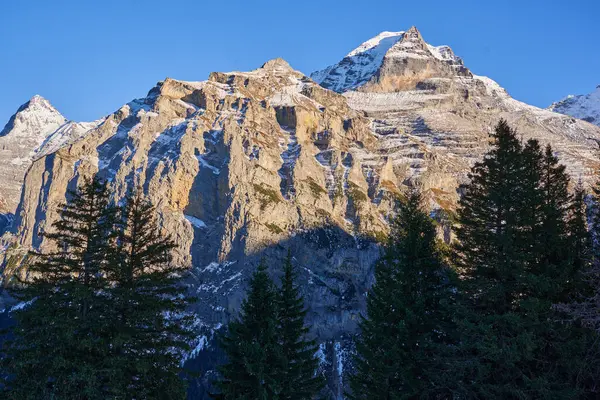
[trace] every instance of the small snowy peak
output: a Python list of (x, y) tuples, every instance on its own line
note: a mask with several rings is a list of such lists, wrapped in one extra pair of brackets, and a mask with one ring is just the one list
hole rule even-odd
[(581, 119), (594, 124), (600, 126), (600, 84), (594, 91), (586, 95), (570, 95), (560, 101), (553, 103), (548, 109), (555, 112), (571, 116), (575, 118)]
[(5, 199), (11, 212), (15, 210), (20, 197), (20, 192), (26, 171), (35, 159), (54, 152), (80, 138), (92, 129), (98, 126), (103, 120), (85, 123), (69, 121), (47, 100), (37, 94), (18, 109), (0, 133), (0, 175), (5, 178), (0, 184), (0, 197)]
[(68, 121), (60, 112), (53, 107), (49, 101), (38, 95), (36, 95), (27, 102), (19, 107), (16, 113), (10, 118), (8, 122), (0, 133), (0, 137), (10, 136), (19, 137), (45, 136), (53, 132)]

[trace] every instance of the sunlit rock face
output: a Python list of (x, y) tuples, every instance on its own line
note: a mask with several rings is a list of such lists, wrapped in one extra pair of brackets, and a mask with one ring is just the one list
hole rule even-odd
[[(199, 300), (194, 307), (199, 335), (187, 360), (207, 372), (192, 388), (193, 395), (202, 398), (218, 357), (212, 336), (237, 314), (247, 281), (261, 257), (267, 260), (276, 281), (281, 273), (277, 267), (291, 248), (307, 307), (311, 331), (321, 345), (319, 353), (332, 396), (341, 398), (344, 385), (343, 374), (352, 351), (350, 338), (355, 332), (381, 248), (375, 243), (387, 235), (395, 200), (408, 186), (421, 185), (433, 216), (454, 212), (458, 198), (457, 186), (466, 181), (469, 168), (488, 150), (488, 134), (500, 118), (506, 118), (525, 138), (536, 137), (543, 143), (551, 143), (574, 177), (590, 178), (597, 165), (596, 140), (600, 139), (600, 128), (580, 120), (532, 107), (511, 98), (501, 87), (489, 78), (473, 75), (448, 46), (428, 45), (415, 27), (405, 32), (385, 32), (362, 44), (339, 63), (311, 75), (313, 80), (290, 67), (284, 60), (276, 59), (251, 72), (212, 73), (207, 81), (191, 82), (166, 79), (151, 89), (145, 98), (133, 100), (103, 119), (76, 129), (62, 141), (36, 145), (23, 167), (24, 184), (11, 192), (0, 186), (0, 193), (16, 210), (11, 234), (3, 238), (5, 278), (21, 272), (18, 255), (31, 248), (49, 248), (40, 235), (57, 219), (57, 207), (66, 200), (66, 193), (96, 173), (108, 181), (115, 201), (121, 200), (132, 187), (141, 187), (157, 207), (161, 229), (178, 243), (176, 261), (191, 268), (186, 281)], [(48, 112), (48, 122), (40, 122), (34, 130), (46, 138), (70, 125), (58, 112)], [(0, 160), (0, 169), (17, 158), (10, 155)], [(4, 131), (16, 132), (17, 118)], [(442, 224), (439, 232), (449, 239), (449, 230)]]

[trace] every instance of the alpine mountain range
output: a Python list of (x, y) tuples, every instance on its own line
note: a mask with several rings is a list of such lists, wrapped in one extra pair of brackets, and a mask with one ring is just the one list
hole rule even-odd
[(120, 201), (132, 187), (141, 187), (157, 207), (161, 228), (177, 241), (176, 261), (191, 268), (187, 282), (198, 299), (194, 309), (198, 334), (187, 362), (205, 372), (192, 390), (201, 399), (215, 362), (214, 336), (239, 310), (246, 283), (260, 259), (283, 260), (291, 248), (300, 271), (299, 280), (308, 310), (307, 321), (319, 344), (320, 367), (327, 373), (331, 394), (340, 399), (343, 394), (343, 373), (368, 289), (373, 282), (373, 267), (380, 254), (379, 240), (387, 234), (396, 196), (409, 187), (419, 184), (439, 225), (440, 235), (449, 241), (451, 233), (447, 222), (457, 207), (459, 185), (467, 181), (470, 168), (489, 148), (489, 134), (499, 119), (505, 119), (524, 139), (535, 138), (543, 145), (550, 143), (573, 179), (591, 183), (600, 164), (600, 86), (590, 95), (570, 96), (543, 110), (514, 99), (489, 77), (474, 75), (450, 47), (428, 45), (416, 27), (406, 31), (383, 32), (360, 45), (335, 64), (307, 76), (277, 58), (250, 72), (213, 72), (206, 81), (190, 82), (167, 78), (150, 89), (146, 97), (130, 101), (111, 114), (92, 122), (70, 122), (43, 97), (35, 96), (19, 108), (0, 133), (0, 222), (3, 232), (0, 258), (3, 283), (24, 272), (23, 260), (30, 249), (44, 249), (46, 243), (40, 234), (58, 218), (57, 206), (65, 201), (67, 192), (95, 173), (108, 181), (115, 201)]

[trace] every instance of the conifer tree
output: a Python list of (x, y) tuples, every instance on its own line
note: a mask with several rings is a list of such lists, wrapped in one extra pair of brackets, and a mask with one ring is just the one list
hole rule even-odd
[(588, 229), (587, 218), (586, 191), (581, 181), (574, 188), (572, 199), (569, 209), (569, 214), (567, 226), (570, 254), (570, 263), (575, 272), (581, 273), (587, 270), (591, 261), (591, 235)]
[[(568, 211), (571, 200), (568, 189), (569, 183), (569, 178), (565, 171), (565, 166), (559, 163), (558, 159), (553, 153), (551, 146), (547, 144), (542, 163), (541, 185), (543, 193), (542, 221), (539, 250), (541, 251), (541, 256), (536, 268), (532, 266), (532, 272), (537, 275), (538, 281), (537, 288), (546, 292), (539, 295), (546, 296), (561, 296), (561, 287), (572, 275), (572, 269), (570, 265), (569, 248), (567, 226)], [(542, 280), (546, 280), (546, 284), (539, 284)], [(555, 297), (556, 301), (561, 300)]]
[(542, 154), (536, 141), (529, 141), (524, 148), (519, 145), (515, 132), (502, 120), (495, 129), (493, 149), (472, 169), (471, 180), (460, 203), (457, 256), (465, 277), (463, 288), (466, 295), (469, 312), (461, 323), (462, 334), (461, 353), (472, 354), (473, 370), (469, 373), (471, 396), (481, 398), (575, 398), (583, 393), (577, 381), (587, 345), (590, 341), (589, 332), (561, 320), (554, 307), (554, 302), (568, 295), (564, 285), (576, 278), (570, 265), (567, 223), (567, 213), (569, 204), (568, 177), (549, 147)]
[(278, 296), (273, 283), (267, 272), (263, 260), (254, 273), (249, 283), (247, 298), (243, 301), (239, 318), (230, 322), (226, 333), (220, 339), (220, 345), (227, 357), (227, 362), (218, 369), (222, 377), (214, 383), (219, 393), (213, 396), (218, 399), (231, 400), (235, 399), (244, 400), (266, 400), (277, 399), (282, 390), (279, 378), (281, 374), (280, 367), (282, 357), (278, 331)]
[(423, 398), (438, 399), (451, 398), (452, 391), (447, 384), (448, 372), (446, 358), (453, 342), (456, 338), (452, 320), (452, 304), (454, 293), (452, 272), (442, 265), (436, 246), (436, 232), (432, 219), (421, 209), (421, 196), (416, 190), (409, 194), (407, 201), (399, 205), (399, 210), (384, 257), (377, 263), (375, 274), (376, 281), (367, 298), (367, 315), (360, 324), (361, 333), (357, 342), (356, 370), (350, 381), (352, 399), (394, 399)]
[(482, 309), (489, 308), (501, 312), (509, 311), (522, 290), (521, 284), (528, 256), (522, 249), (533, 244), (524, 242), (529, 232), (522, 229), (523, 205), (527, 194), (523, 186), (525, 166), (521, 144), (516, 136), (516, 132), (509, 127), (505, 120), (500, 120), (492, 135), (493, 145), (482, 161), (475, 164), (470, 174), (470, 183), (464, 187), (464, 192), (459, 204), (459, 223), (457, 234), (459, 240), (457, 256), (457, 263), (471, 288), (487, 295), (477, 297), (476, 302), (477, 307)]
[(112, 252), (112, 263), (106, 270), (112, 286), (106, 290), (110, 293), (113, 322), (110, 338), (111, 344), (111, 383), (115, 396), (122, 398), (155, 399), (184, 399), (186, 392), (186, 382), (178, 376), (182, 371), (180, 365), (181, 353), (187, 350), (192, 336), (190, 315), (185, 312), (186, 308), (193, 299), (187, 296), (185, 287), (178, 283), (183, 268), (172, 263), (172, 251), (176, 246), (170, 236), (162, 234), (157, 222), (155, 208), (144, 196), (140, 188), (127, 197), (120, 213), (115, 245)]
[(52, 230), (43, 235), (55, 249), (48, 253), (34, 255), (35, 262), (29, 267), (28, 276), (13, 289), (13, 295), (25, 305), (13, 313), (17, 323), (13, 331), (14, 339), (5, 343), (3, 365), (4, 369), (9, 375), (5, 384), (6, 398), (17, 399), (46, 399), (55, 398), (78, 399), (106, 399), (107, 367), (107, 349), (104, 340), (108, 327), (112, 322), (102, 310), (106, 310), (109, 300), (100, 290), (108, 285), (101, 271), (107, 266), (110, 233), (114, 222), (114, 209), (109, 206), (109, 198), (106, 185), (97, 178), (83, 183), (79, 189), (70, 193), (70, 201), (60, 207), (60, 219), (52, 224)]
[(304, 308), (304, 301), (295, 282), (296, 276), (292, 262), (292, 255), (289, 251), (283, 267), (283, 276), (279, 292), (278, 319), (282, 360), (280, 381), (282, 386), (278, 399), (301, 400), (313, 399), (320, 392), (324, 385), (323, 377), (317, 374), (318, 360), (315, 356), (317, 349), (315, 342), (307, 339), (308, 329), (304, 323), (306, 312)]

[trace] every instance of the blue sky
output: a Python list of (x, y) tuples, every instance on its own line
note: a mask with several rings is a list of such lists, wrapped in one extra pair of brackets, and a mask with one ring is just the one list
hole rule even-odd
[(14, 0), (0, 2), (0, 76), (2, 84), (0, 100), (0, 129), (20, 105), (36, 93), (46, 97), (69, 119), (84, 121), (96, 119), (113, 111), (133, 98), (143, 97), (156, 82), (167, 77), (186, 80), (205, 80), (211, 71), (250, 70), (275, 57), (283, 57), (295, 68), (307, 74), (337, 61), (353, 48), (383, 30), (404, 30), (416, 24), (426, 41), (434, 45), (449, 44), (475, 74), (490, 76), (505, 87), (514, 98), (539, 106), (544, 107), (570, 93), (589, 93), (600, 83), (600, 0), (542, 0), (462, 1), (458, 0), (384, 1), (379, 0), (353, 1), (306, 0), (297, 2), (249, 0), (244, 1), (124, 0), (80, 1)]

